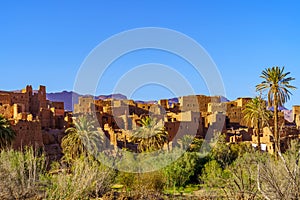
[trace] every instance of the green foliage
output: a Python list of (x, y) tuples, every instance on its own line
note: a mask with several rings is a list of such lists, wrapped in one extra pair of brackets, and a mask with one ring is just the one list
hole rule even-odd
[(167, 187), (172, 187), (177, 186), (177, 187), (181, 186), (185, 186), (189, 181), (191, 177), (195, 174), (195, 169), (198, 162), (199, 156), (199, 154), (195, 152), (185, 152), (179, 159), (174, 162), (163, 169), (165, 175), (167, 180), (168, 180)]
[(195, 138), (191, 135), (184, 135), (181, 139), (177, 139), (179, 140), (177, 141), (182, 149), (189, 149), (194, 139)]
[(247, 152), (251, 152), (252, 150), (251, 145), (247, 143), (243, 143), (235, 144), (226, 143), (225, 137), (224, 135), (220, 135), (217, 140), (216, 144), (214, 144), (211, 152), (209, 156), (212, 159), (217, 161), (224, 170), (227, 166), (229, 166), (233, 161), (234, 163), (235, 159)]
[(289, 91), (292, 89), (293, 90), (297, 88), (291, 85), (290, 86), (290, 82), (296, 79), (292, 77), (288, 77), (290, 73), (291, 72), (284, 72), (284, 67), (280, 67), (276, 66), (277, 67), (268, 68), (264, 70), (263, 71), (261, 76), (260, 76), (263, 80), (260, 84), (256, 85), (256, 90), (262, 92), (267, 91), (268, 99), (268, 105), (269, 107), (273, 106), (274, 110), (274, 128), (275, 150), (276, 156), (277, 158), (277, 153), (280, 152), (280, 137), (278, 127), (278, 106), (283, 106), (285, 102), (290, 99), (290, 95), (293, 94)]
[[(260, 76), (263, 80), (261, 83), (256, 86), (257, 91), (263, 91), (268, 90), (268, 102), (269, 106), (283, 106), (285, 102), (290, 99), (290, 95), (291, 95), (290, 89), (292, 89), (293, 90), (297, 88), (289, 84), (292, 81), (296, 79), (292, 77), (287, 76), (291, 73), (289, 72), (284, 72), (284, 67), (280, 68), (282, 67), (274, 66), (276, 67), (266, 68), (266, 69), (262, 71), (262, 75)], [(279, 100), (278, 101), (276, 105), (275, 104), (275, 99)]]
[(134, 183), (135, 175), (134, 173), (124, 172), (119, 172), (117, 178), (116, 177), (117, 183), (122, 184), (126, 192), (130, 190), (131, 190), (131, 187), (132, 189)]
[(155, 151), (161, 149), (168, 140), (168, 134), (162, 124), (159, 124), (155, 118), (145, 117), (139, 122), (142, 126), (135, 131), (132, 135), (131, 139), (133, 142), (138, 144), (138, 150), (141, 152), (148, 152)]
[(11, 143), (14, 139), (16, 135), (14, 131), (12, 129), (8, 120), (1, 115), (0, 116), (0, 149), (7, 147), (10, 147)]
[(249, 127), (253, 127), (258, 131), (259, 128), (263, 128), (268, 122), (272, 115), (270, 111), (267, 110), (265, 101), (260, 97), (256, 97), (251, 100), (251, 101), (247, 103), (244, 110), (243, 109), (244, 119)]
[(236, 153), (231, 150), (230, 145), (226, 143), (225, 137), (224, 135), (220, 135), (217, 142), (215, 143), (213, 147), (210, 155), (211, 159), (216, 160), (220, 165), (223, 169), (228, 165), (232, 163), (236, 158), (237, 157)]
[(64, 156), (65, 161), (70, 162), (75, 159), (80, 157), (82, 155), (86, 155), (88, 154), (96, 156), (101, 149), (101, 145), (103, 145), (104, 135), (102, 129), (96, 129), (94, 125), (95, 121), (93, 119), (86, 116), (81, 116), (76, 119), (74, 119), (74, 123), (75, 127), (71, 127), (65, 130), (67, 135), (62, 139), (61, 145), (63, 150)]
[(229, 172), (226, 170), (223, 171), (223, 170), (219, 163), (215, 160), (212, 160), (207, 163), (206, 163), (202, 172), (202, 175), (199, 177), (201, 181), (205, 183), (206, 187), (217, 187), (221, 188), (225, 186), (226, 182), (225, 180), (228, 176)]
[(31, 148), (26, 148), (23, 152), (12, 150), (2, 150), (0, 153), (0, 199), (14, 199), (37, 198), (41, 193), (41, 185), (40, 176), (45, 173), (45, 168), (46, 164), (44, 155), (39, 156), (35, 155), (38, 154)]

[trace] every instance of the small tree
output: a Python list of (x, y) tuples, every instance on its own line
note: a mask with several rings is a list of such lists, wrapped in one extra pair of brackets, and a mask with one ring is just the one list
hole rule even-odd
[(173, 187), (177, 186), (178, 187), (182, 187), (186, 185), (190, 180), (190, 178), (194, 175), (198, 159), (200, 159), (198, 153), (192, 152), (185, 152), (179, 159), (175, 161), (171, 164), (164, 168), (164, 172), (168, 181), (167, 185)]

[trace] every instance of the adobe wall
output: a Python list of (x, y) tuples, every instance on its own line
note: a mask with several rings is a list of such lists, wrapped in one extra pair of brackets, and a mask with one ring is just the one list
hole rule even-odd
[(39, 121), (40, 119), (42, 129), (53, 128), (55, 128), (55, 122), (53, 116), (53, 112), (52, 114), (51, 110), (47, 109), (41, 109), (39, 116)]
[(51, 106), (55, 108), (56, 109), (64, 110), (64, 102), (51, 102)]
[(300, 115), (296, 115), (295, 118), (296, 127), (299, 129), (300, 129)]
[(13, 148), (18, 149), (23, 148), (26, 146), (33, 146), (38, 148), (41, 147), (41, 148), (44, 147), (43, 142), (42, 134), (41, 130), (41, 126), (40, 122), (34, 121), (18, 121), (14, 126), (13, 124), (12, 128), (16, 133), (16, 137), (14, 141), (13, 142)]
[(5, 104), (9, 104), (10, 106), (11, 102), (11, 95), (7, 93), (0, 93), (0, 106)]
[(216, 112), (226, 112), (227, 108), (227, 104), (225, 103), (214, 103), (210, 102), (212, 103), (208, 103), (208, 108), (207, 112), (213, 113)]
[(0, 114), (4, 116), (5, 118), (9, 119), (13, 118), (13, 106), (12, 106), (9, 104), (4, 104), (0, 106)]
[(179, 101), (181, 108), (182, 111), (190, 111), (188, 110), (195, 112), (207, 112), (209, 103), (219, 103), (221, 102), (221, 98), (217, 96), (211, 96), (213, 97), (202, 95), (189, 95), (191, 96), (187, 96), (179, 97)]
[(74, 104), (74, 113), (91, 113), (93, 111), (92, 106), (93, 108), (92, 104), (93, 106), (94, 99), (90, 97), (79, 97), (79, 101), (78, 104)]
[(236, 100), (234, 101), (236, 102), (238, 107), (240, 107), (244, 108), (248, 102), (252, 100), (252, 98), (248, 98), (242, 97), (244, 98), (239, 98)]
[(162, 99), (158, 101), (158, 104), (162, 106), (164, 109), (168, 109), (169, 107), (168, 99)]
[(24, 112), (28, 112), (30, 111), (29, 108), (29, 97), (28, 93), (11, 93), (11, 104), (23, 104), (24, 106), (24, 110), (25, 108)]

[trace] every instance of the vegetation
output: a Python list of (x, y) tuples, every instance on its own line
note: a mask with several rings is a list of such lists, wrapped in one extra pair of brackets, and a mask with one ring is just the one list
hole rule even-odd
[(255, 97), (249, 102), (247, 104), (244, 110), (243, 109), (244, 119), (245, 120), (249, 127), (254, 127), (255, 132), (256, 132), (258, 144), (257, 143), (259, 151), (261, 149), (260, 136), (261, 131), (262, 133), (262, 128), (266, 126), (267, 125), (269, 120), (271, 117), (271, 112), (266, 109), (266, 102), (260, 97)]
[(0, 115), (0, 149), (7, 147), (8, 147), (12, 144), (11, 143), (15, 137), (15, 132), (11, 129), (9, 121), (4, 117), (5, 116)]
[(94, 125), (95, 123), (96, 122), (88, 118), (90, 117), (85, 116), (81, 116), (76, 119), (74, 119), (74, 127), (69, 127), (71, 128), (66, 129), (66, 135), (62, 140), (62, 144), (61, 144), (63, 151), (64, 155), (64, 159), (67, 161), (71, 161), (79, 157), (84, 154), (85, 155), (87, 155), (87, 153), (92, 154), (97, 154), (97, 152), (101, 149), (101, 145), (103, 145), (104, 138), (104, 134), (102, 130), (103, 129), (96, 129)]
[[(276, 156), (260, 151), (255, 151), (249, 143), (227, 144), (225, 136), (220, 134), (217, 140), (207, 141), (187, 135), (178, 140), (179, 145), (167, 151), (162, 150), (163, 146), (167, 143), (168, 135), (163, 126), (158, 123), (156, 119), (146, 117), (141, 120), (141, 126), (132, 135), (131, 140), (137, 143), (139, 152), (144, 152), (135, 154), (125, 150), (123, 154), (119, 155), (117, 149), (115, 152), (102, 152), (104, 134), (102, 130), (94, 127), (95, 122), (89, 116), (80, 116), (74, 120), (74, 126), (66, 129), (66, 135), (62, 140), (62, 147), (64, 156), (60, 161), (52, 163), (50, 167), (44, 154), (40, 154), (32, 148), (24, 148), (21, 152), (9, 148), (15, 135), (6, 119), (0, 116), (0, 199), (139, 199), (247, 199), (300, 199), (300, 145), (299, 138), (291, 141), (290, 146), (286, 152), (282, 153), (279, 147), (278, 122), (278, 106), (282, 106), (290, 97), (291, 93), (288, 89), (296, 89), (288, 83), (295, 78), (287, 77), (290, 73), (285, 73), (284, 68), (272, 67), (263, 71), (261, 77), (265, 80), (255, 88), (259, 91), (268, 90), (268, 105), (274, 107), (274, 131), (276, 147)], [(256, 97), (249, 102), (243, 111), (246, 122), (255, 129), (258, 139), (258, 143), (260, 147), (260, 133), (262, 128), (267, 125), (272, 113), (267, 109), (265, 101), (260, 97)], [(108, 153), (115, 167), (121, 171), (107, 167), (105, 162), (101, 163), (99, 157)], [(122, 157), (123, 162), (118, 162), (117, 156)], [(152, 171), (155, 165), (157, 170)], [(133, 170), (137, 173), (129, 173)], [(147, 159), (147, 162), (140, 162)], [(141, 171), (142, 166), (145, 170)]]
[(142, 152), (148, 151), (147, 152), (158, 150), (163, 148), (162, 147), (167, 143), (168, 138), (168, 134), (165, 130), (163, 125), (158, 123), (156, 119), (154, 118), (146, 117), (140, 120), (142, 121), (138, 122), (140, 123), (141, 127), (134, 132), (131, 139), (134, 142), (138, 144), (138, 149), (141, 153)]
[(278, 108), (279, 106), (283, 106), (286, 101), (290, 99), (290, 95), (291, 95), (290, 89), (295, 89), (297, 88), (291, 85), (290, 86), (290, 82), (296, 79), (292, 77), (288, 77), (290, 73), (291, 72), (284, 72), (284, 67), (280, 67), (276, 66), (277, 67), (268, 68), (264, 70), (263, 71), (261, 76), (260, 76), (263, 80), (260, 84), (256, 85), (256, 87), (257, 91), (261, 91), (262, 92), (267, 90), (268, 102), (268, 106), (271, 107), (272, 105), (274, 112), (274, 130), (275, 146), (276, 156), (280, 149), (280, 137), (278, 127)]
[(2, 150), (0, 153), (0, 199), (37, 199), (38, 197), (43, 195), (42, 190), (43, 185), (40, 177), (45, 173), (46, 161), (44, 155), (39, 155), (31, 148), (25, 148), (24, 152), (16, 151), (10, 149)]
[(58, 163), (54, 165), (47, 175), (43, 176), (43, 180), (46, 185), (44, 193), (46, 199), (87, 199), (99, 197), (104, 195), (108, 191), (109, 191), (115, 176), (113, 170), (104, 166), (97, 161), (82, 156), (75, 159), (70, 167), (67, 167)]

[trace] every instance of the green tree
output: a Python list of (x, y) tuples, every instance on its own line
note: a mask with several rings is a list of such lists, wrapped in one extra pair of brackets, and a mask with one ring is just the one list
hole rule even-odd
[(61, 145), (63, 149), (64, 157), (67, 160), (72, 160), (76, 158), (80, 157), (80, 155), (89, 153), (90, 154), (96, 154), (101, 148), (102, 143), (103, 145), (104, 135), (104, 134), (101, 128), (97, 129), (94, 127), (94, 120), (88, 119), (90, 118), (85, 116), (81, 116), (74, 120), (74, 127), (69, 127), (71, 128), (66, 129), (65, 133), (68, 134), (62, 139), (62, 143)]
[(165, 129), (163, 125), (159, 124), (155, 118), (146, 117), (140, 120), (142, 121), (138, 122), (140, 123), (141, 127), (137, 129), (137, 130), (133, 132), (131, 139), (134, 143), (138, 143), (138, 149), (140, 152), (149, 151), (154, 151), (162, 148), (165, 143), (167, 143), (168, 139), (168, 134)]
[(14, 139), (16, 135), (14, 131), (12, 129), (8, 120), (1, 115), (0, 116), (0, 149), (8, 146), (12, 144), (11, 143)]
[(194, 176), (196, 169), (197, 165), (199, 162), (200, 157), (198, 153), (194, 152), (184, 152), (183, 155), (171, 164), (164, 168), (163, 170), (168, 181), (167, 185), (168, 187), (173, 186), (175, 189), (175, 186), (179, 187), (183, 187), (189, 183), (192, 176)]
[(284, 72), (284, 67), (280, 67), (276, 66), (277, 67), (268, 68), (262, 71), (262, 75), (260, 76), (263, 80), (260, 84), (256, 85), (256, 90), (259, 91), (268, 91), (268, 105), (269, 107), (273, 106), (274, 110), (274, 127), (275, 149), (275, 154), (277, 157), (277, 152), (280, 151), (280, 138), (278, 128), (278, 108), (279, 106), (283, 106), (286, 101), (290, 99), (290, 95), (291, 95), (290, 89), (295, 89), (297, 88), (291, 85), (290, 86), (290, 81), (294, 80), (296, 79), (292, 77), (288, 77), (290, 73), (291, 72)]
[(270, 119), (271, 115), (270, 111), (267, 110), (265, 101), (260, 97), (256, 97), (251, 100), (251, 101), (247, 103), (245, 108), (243, 111), (245, 123), (249, 125), (247, 126), (254, 127), (254, 131), (256, 132), (258, 144), (258, 148), (259, 150), (261, 149), (260, 134), (262, 128), (267, 124), (269, 119)]
[(204, 165), (201, 176), (199, 177), (200, 179), (204, 184), (207, 187), (213, 188), (214, 187), (222, 188), (224, 187), (226, 183), (225, 176), (227, 175), (223, 170), (219, 163), (215, 160), (212, 160), (210, 161)]

